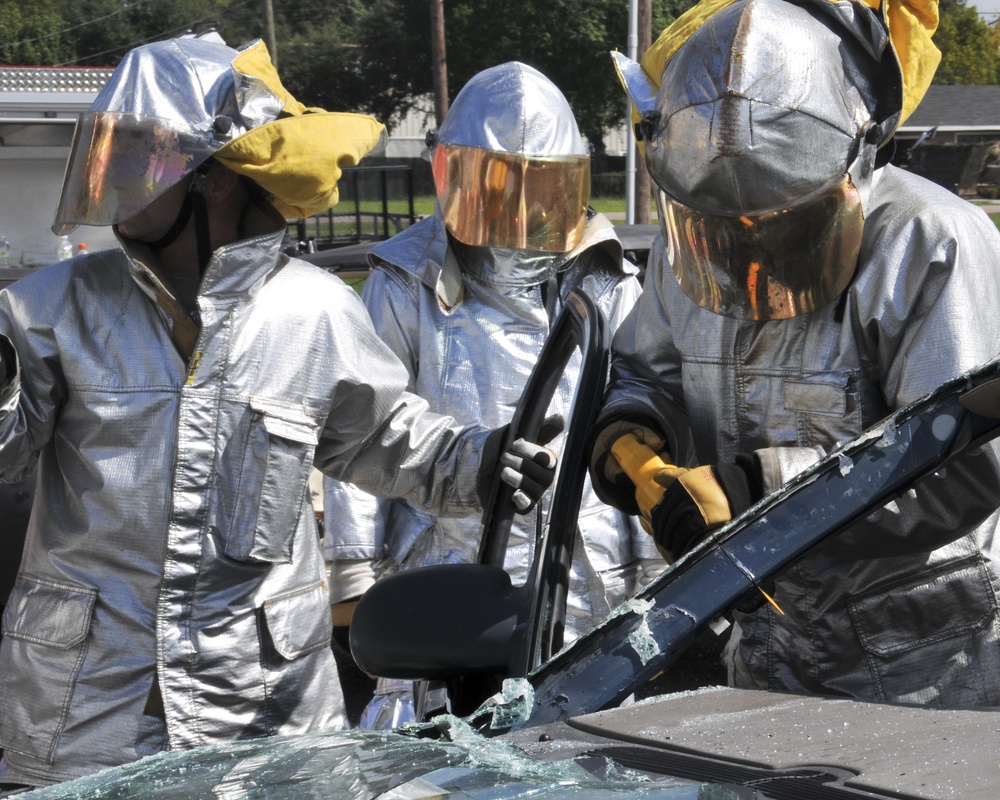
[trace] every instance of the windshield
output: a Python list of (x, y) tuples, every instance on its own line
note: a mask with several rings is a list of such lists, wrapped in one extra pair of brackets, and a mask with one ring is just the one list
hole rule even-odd
[(267, 798), (271, 800), (299, 800), (303, 798), (406, 799), (447, 797), (489, 800), (519, 800), (523, 798), (586, 798), (590, 800), (624, 800), (654, 798), (665, 800), (735, 800), (749, 797), (747, 791), (677, 779), (653, 781), (642, 774), (618, 767), (609, 759), (538, 761), (512, 745), (480, 736), (458, 718), (439, 718), (438, 723), (448, 730), (451, 740), (432, 740), (396, 732), (357, 731), (254, 740), (181, 752), (168, 752), (81, 779), (21, 795), (26, 800), (160, 798), (195, 800), (202, 798)]

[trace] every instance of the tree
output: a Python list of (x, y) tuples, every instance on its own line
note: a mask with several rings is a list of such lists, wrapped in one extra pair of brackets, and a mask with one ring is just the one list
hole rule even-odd
[[(610, 52), (614, 50), (628, 51), (628, 3), (623, 0), (549, 0), (545, 2), (496, 3), (491, 0), (446, 0), (449, 84), (453, 94), (475, 73), (489, 66), (509, 60), (520, 60), (540, 70), (562, 89), (574, 111), (581, 129), (599, 152), (603, 151), (603, 132), (622, 122), (626, 112), (626, 97), (611, 63)], [(653, 4), (654, 25), (663, 23), (694, 3), (675, 0), (656, 0)]]
[[(0, 3), (0, 63), (47, 66), (77, 65), (86, 66), (115, 66), (129, 49), (143, 43), (168, 38), (218, 22), (233, 29), (246, 28), (245, 24), (234, 25), (227, 15), (231, 7), (242, 8), (249, 0), (77, 0), (73, 3), (60, 3), (55, 0), (7, 0)], [(234, 20), (243, 23), (237, 15)]]
[(72, 51), (61, 31), (65, 28), (56, 0), (39, 0), (30, 4), (30, 8), (21, 8), (25, 3), (10, 1), (0, 3), (0, 64), (19, 65), (42, 65), (54, 63)]
[(1000, 19), (996, 19), (989, 25), (990, 29), (990, 41), (997, 58), (1000, 59)]
[(304, 30), (280, 46), (294, 54), (283, 57), (282, 77), (287, 87), (304, 102), (329, 108), (367, 112), (391, 124), (392, 120), (409, 110), (418, 97), (430, 93), (432, 88), (429, 5), (426, 0), (369, 0), (365, 2), (335, 0), (327, 6), (337, 6), (339, 12), (333, 25), (324, 26), (324, 33), (315, 35)]
[(1000, 54), (990, 26), (980, 19), (975, 7), (967, 7), (964, 0), (942, 0), (940, 7), (940, 21), (938, 29), (933, 38), (935, 43), (942, 52), (942, 60), (932, 82), (939, 84), (996, 84), (1000, 78)]
[[(601, 150), (603, 131), (625, 119), (626, 100), (610, 61), (610, 50), (627, 48), (628, 3), (624, 0), (524, 0), (497, 4), (494, 0), (445, 0), (448, 82), (451, 100), (472, 76), (483, 69), (510, 60), (520, 60), (541, 70), (564, 91), (586, 136)], [(408, 110), (417, 98), (433, 92), (430, 7), (427, 0), (374, 0), (364, 3), (328, 0), (327, 5), (349, 10), (338, 18), (338, 29), (318, 37), (301, 32), (293, 37), (296, 44), (283, 43), (282, 48), (297, 48), (295, 57), (282, 57), (282, 74), (289, 89), (315, 105), (367, 111), (390, 124)], [(653, 0), (654, 27), (656, 31), (694, 0)]]
[[(433, 89), (429, 0), (273, 0), (277, 45), (284, 84), (302, 102), (327, 108), (371, 113), (390, 125)], [(627, 100), (610, 61), (610, 50), (627, 50), (628, 0), (444, 0), (450, 99), (478, 71), (509, 60), (522, 60), (546, 73), (565, 93), (586, 135), (601, 152), (603, 131), (624, 121)], [(264, 11), (260, 0), (82, 0), (59, 4), (53, 0), (0, 0), (0, 57), (10, 63), (115, 66), (131, 47), (213, 24), (231, 45), (264, 37)], [(653, 0), (653, 35), (688, 6), (695, 0)]]
[(225, 20), (225, 9), (230, 3), (211, 0), (77, 0), (62, 5), (61, 9), (75, 53), (72, 63), (88, 66), (116, 66), (128, 50), (143, 43), (161, 40), (211, 26), (216, 22)]

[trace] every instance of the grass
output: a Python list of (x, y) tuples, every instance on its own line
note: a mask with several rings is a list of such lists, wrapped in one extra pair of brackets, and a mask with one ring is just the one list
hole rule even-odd
[[(590, 205), (603, 214), (609, 212), (625, 212), (625, 197), (591, 197)], [(419, 217), (426, 217), (434, 213), (434, 198), (431, 194), (426, 196), (413, 198), (413, 212)], [(389, 201), (389, 213), (400, 214), (405, 214), (409, 212), (409, 207), (406, 203)], [(375, 211), (375, 204), (368, 204), (362, 203), (362, 208), (370, 208)], [(650, 203), (650, 209), (655, 213), (656, 207)]]
[[(625, 198), (617, 197), (593, 197), (590, 204), (596, 210), (602, 213), (625, 213)], [(435, 198), (431, 195), (415, 197), (413, 205), (415, 214), (418, 218), (434, 214)], [(388, 209), (391, 214), (407, 215), (409, 211), (409, 204), (404, 201), (393, 200), (388, 202)], [(363, 212), (369, 212), (376, 215), (381, 214), (382, 207), (380, 202), (364, 202), (359, 206)], [(1000, 212), (990, 212), (989, 216), (1000, 230)], [(336, 210), (342, 213), (349, 213), (353, 205), (348, 201)], [(349, 234), (355, 230), (353, 221), (344, 224), (345, 232)], [(655, 204), (651, 204), (651, 215), (655, 221), (656, 211)], [(322, 235), (327, 235), (328, 227), (324, 226)]]

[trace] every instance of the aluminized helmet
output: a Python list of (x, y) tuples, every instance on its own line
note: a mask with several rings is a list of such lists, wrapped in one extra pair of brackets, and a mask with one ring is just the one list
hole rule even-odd
[(890, 137), (900, 117), (901, 75), (880, 17), (863, 3), (821, 0), (738, 0), (711, 13), (667, 59), (657, 90), (652, 91), (635, 63), (619, 58), (619, 70), (643, 117), (639, 125), (647, 165), (654, 182), (669, 261), (685, 291), (699, 306), (734, 318), (777, 319), (810, 312), (839, 298), (857, 269), (868, 190), (878, 147)]
[(590, 150), (580, 133), (569, 103), (557, 87), (538, 70), (518, 62), (509, 62), (479, 72), (460, 91), (431, 143), (431, 159), (440, 212), (449, 231), (460, 243), (474, 247), (518, 249), (545, 253), (566, 253), (574, 248), (582, 236), (590, 193)]
[(341, 167), (353, 164), (383, 140), (385, 128), (371, 117), (306, 108), (283, 89), (263, 42), (258, 40), (240, 51), (229, 47), (217, 36), (208, 38), (184, 37), (140, 46), (126, 55), (77, 126), (53, 228), (60, 235), (80, 225), (111, 225), (133, 216), (211, 157), (253, 180), (268, 192), (276, 208), (286, 217), (306, 216), (335, 204)]

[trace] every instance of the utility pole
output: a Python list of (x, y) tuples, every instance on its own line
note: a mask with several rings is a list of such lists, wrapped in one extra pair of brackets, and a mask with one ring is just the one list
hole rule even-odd
[[(636, 196), (636, 150), (634, 128), (632, 124), (632, 102), (626, 101), (627, 113), (626, 118), (628, 130), (627, 139), (628, 143), (626, 157), (626, 215), (625, 222), (630, 225), (636, 222), (635, 204)], [(638, 60), (638, 6), (639, 0), (629, 0), (627, 52), (628, 57), (633, 60)]]
[(275, 24), (272, 0), (264, 0), (265, 26), (265, 40), (273, 65), (277, 68), (278, 64), (277, 47), (276, 43)]
[(444, 12), (444, 0), (430, 0), (431, 16), (432, 62), (433, 77), (435, 118), (437, 127), (441, 125), (448, 110), (448, 94), (446, 60)]
[[(638, 163), (635, 175), (635, 190), (636, 194), (635, 219), (636, 224), (650, 224), (650, 213), (651, 179), (643, 159), (638, 159)], [(647, 51), (652, 43), (652, 11), (651, 6), (652, 0), (639, 0), (638, 19), (638, 53), (639, 57)]]

